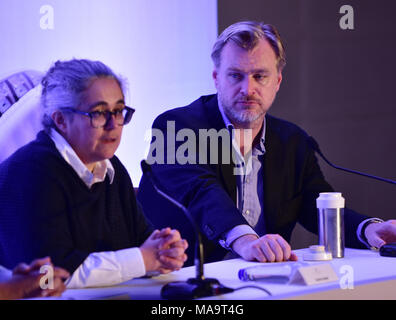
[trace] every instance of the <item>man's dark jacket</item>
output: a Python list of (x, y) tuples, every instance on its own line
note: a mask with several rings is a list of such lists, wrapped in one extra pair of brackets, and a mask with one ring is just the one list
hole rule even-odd
[[(153, 163), (152, 167), (153, 173), (160, 184), (168, 193), (186, 206), (194, 217), (204, 235), (205, 262), (214, 261), (224, 258), (226, 252), (218, 243), (225, 233), (237, 225), (248, 224), (236, 206), (236, 196), (237, 192), (236, 177), (233, 172), (234, 163), (223, 164), (222, 159), (227, 160), (227, 153), (231, 152), (230, 143), (227, 150), (219, 137), (218, 148), (209, 148), (210, 143), (205, 147), (199, 139), (199, 130), (208, 129), (222, 130), (228, 133), (218, 107), (217, 95), (202, 96), (202, 97), (185, 107), (170, 110), (160, 115), (153, 123), (153, 129), (159, 129), (164, 135), (164, 139), (157, 138), (158, 131), (153, 130), (153, 138), (148, 158), (149, 162), (165, 160), (165, 164)], [(308, 135), (296, 125), (266, 114), (265, 153), (262, 163), (262, 175), (264, 190), (264, 205), (263, 214), (258, 223), (264, 223), (265, 233), (280, 234), (285, 240), (290, 241), (292, 231), (297, 221), (312, 233), (317, 233), (317, 218), (316, 199), (320, 192), (332, 192), (332, 188), (325, 180), (317, 162), (314, 152), (308, 143)], [(193, 242), (192, 229), (180, 211), (164, 200), (155, 191), (144, 174), (140, 183), (138, 197), (147, 216), (158, 227), (169, 225), (180, 229), (182, 236)], [(345, 210), (345, 223), (346, 245), (350, 247), (363, 247), (357, 238), (356, 231), (359, 223), (367, 218), (350, 210)], [(182, 145), (187, 141), (176, 135), (180, 129), (192, 129), (195, 134), (197, 151), (190, 159), (195, 159), (196, 164), (179, 164), (176, 158), (180, 157), (182, 151), (189, 152)], [(218, 152), (218, 164), (211, 164), (209, 160), (213, 152)], [(198, 163), (200, 153), (206, 156), (207, 164)], [(190, 258), (193, 253), (190, 243)], [(167, 126), (171, 129), (167, 134)], [(174, 125), (175, 133), (171, 133)], [(174, 159), (175, 164), (169, 163)]]

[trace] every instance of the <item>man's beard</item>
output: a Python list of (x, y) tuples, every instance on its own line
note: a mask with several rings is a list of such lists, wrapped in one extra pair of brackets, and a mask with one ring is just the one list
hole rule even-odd
[[(249, 126), (249, 124), (253, 123), (261, 118), (265, 115), (265, 113), (262, 108), (257, 109), (256, 107), (254, 110), (248, 108), (244, 110), (236, 110), (236, 109), (231, 103), (227, 103), (220, 95), (220, 100), (225, 113), (229, 119), (233, 124), (237, 124), (245, 126)], [(249, 101), (249, 99), (245, 100)], [(257, 103), (257, 100), (253, 100), (256, 101)]]

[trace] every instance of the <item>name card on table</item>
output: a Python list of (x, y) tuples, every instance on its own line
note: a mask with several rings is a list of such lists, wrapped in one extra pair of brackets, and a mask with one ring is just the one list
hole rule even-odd
[(336, 281), (338, 280), (338, 276), (330, 264), (316, 264), (318, 265), (303, 266), (296, 269), (290, 280), (289, 284), (297, 284), (302, 282), (306, 285), (312, 285), (319, 284)]

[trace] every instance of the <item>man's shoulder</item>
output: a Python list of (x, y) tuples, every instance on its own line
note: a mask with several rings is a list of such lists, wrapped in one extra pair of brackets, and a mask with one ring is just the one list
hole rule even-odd
[(189, 104), (184, 106), (170, 109), (159, 115), (159, 117), (163, 116), (174, 115), (185, 115), (186, 111), (190, 114), (197, 114), (201, 113), (206, 105), (216, 105), (217, 107), (217, 96), (216, 94), (213, 94), (209, 95), (205, 95), (200, 97)]
[(266, 118), (267, 128), (274, 133), (280, 135), (287, 137), (299, 135), (297, 136), (307, 136), (307, 135), (306, 131), (296, 124), (287, 120), (286, 120), (270, 115), (267, 114)]
[(154, 121), (153, 127), (156, 127), (156, 125), (167, 121), (175, 121), (180, 123), (201, 124), (209, 121), (212, 113), (216, 113), (217, 103), (217, 95), (213, 94), (214, 95), (208, 95), (202, 96), (197, 99), (188, 105), (167, 110), (158, 116)]
[(266, 115), (266, 122), (267, 126), (266, 131), (266, 140), (273, 145), (277, 145), (282, 146), (286, 148), (298, 148), (302, 150), (308, 148), (309, 144), (309, 136), (306, 131), (296, 124), (289, 121), (272, 116)]

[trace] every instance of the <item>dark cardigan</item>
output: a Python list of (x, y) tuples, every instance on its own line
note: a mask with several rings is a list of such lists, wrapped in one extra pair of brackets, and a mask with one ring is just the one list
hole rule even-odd
[(116, 172), (111, 185), (107, 176), (104, 182), (94, 184), (90, 190), (71, 167), (61, 156), (50, 137), (43, 131), (37, 135), (36, 140), (19, 149), (9, 158), (0, 164), (0, 264), (11, 269), (20, 262), (28, 262), (41, 257), (50, 256), (54, 264), (64, 268), (73, 273), (91, 252), (112, 251), (132, 247), (140, 246), (153, 230), (152, 226), (146, 219), (135, 197), (133, 186), (126, 169), (115, 156), (110, 160)]

